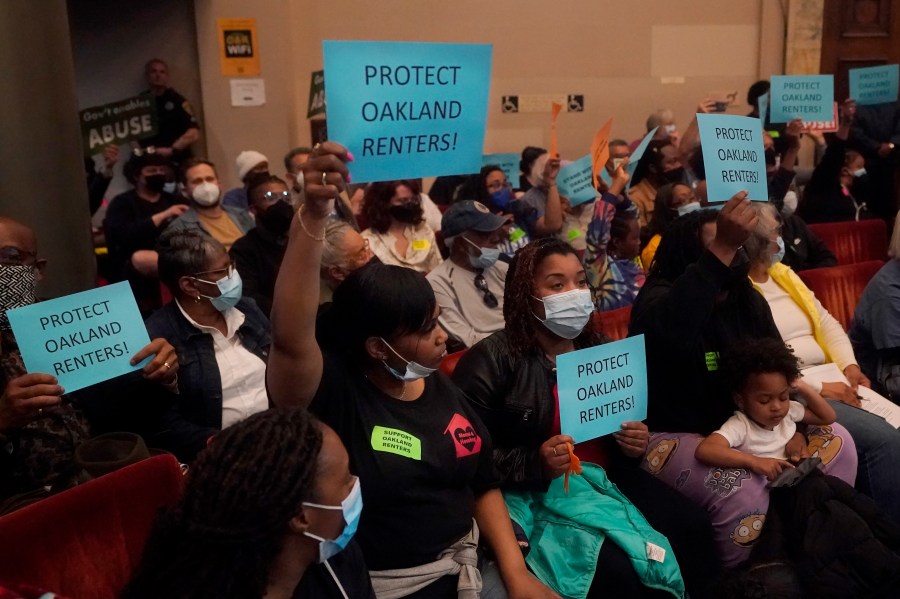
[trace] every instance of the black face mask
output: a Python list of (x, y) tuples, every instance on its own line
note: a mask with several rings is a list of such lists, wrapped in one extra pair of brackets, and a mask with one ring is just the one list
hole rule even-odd
[(166, 181), (166, 176), (162, 174), (155, 174), (144, 177), (144, 186), (150, 191), (154, 193), (160, 193), (164, 188)]
[(259, 217), (260, 224), (267, 230), (276, 235), (283, 235), (287, 233), (294, 215), (293, 207), (288, 203), (284, 201), (278, 201), (263, 212)]
[(663, 171), (661, 174), (662, 179), (668, 183), (682, 183), (684, 179), (684, 167), (679, 167), (672, 170), (667, 171)]
[(399, 205), (391, 206), (389, 209), (389, 214), (395, 219), (400, 222), (411, 224), (416, 224), (422, 219), (423, 213), (421, 206), (418, 201), (412, 201)]

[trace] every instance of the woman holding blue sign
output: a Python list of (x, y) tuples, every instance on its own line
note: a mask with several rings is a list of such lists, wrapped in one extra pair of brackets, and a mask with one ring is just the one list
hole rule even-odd
[[(743, 246), (758, 223), (757, 213), (743, 191), (731, 198), (719, 212), (701, 209), (674, 220), (662, 239), (647, 280), (633, 307), (630, 334), (645, 334), (649, 393), (648, 423), (653, 433), (641, 467), (710, 512), (718, 553), (726, 566), (734, 566), (747, 559), (764, 521), (769, 499), (766, 478), (738, 468), (718, 468), (706, 466), (693, 457), (702, 437), (714, 431), (733, 414), (734, 404), (719, 370), (719, 355), (738, 339), (781, 338), (765, 299), (754, 291), (747, 276), (751, 267)], [(816, 440), (828, 457), (825, 472), (852, 483), (856, 470), (856, 455), (850, 435), (837, 424)], [(798, 434), (788, 446), (788, 455), (799, 455), (806, 441)], [(749, 519), (758, 526), (748, 528)]]
[[(575, 477), (572, 495), (564, 494), (562, 476), (570, 469), (569, 436), (560, 434), (556, 363), (558, 355), (602, 344), (607, 340), (589, 325), (594, 306), (586, 272), (573, 249), (566, 242), (550, 237), (530, 244), (518, 252), (511, 262), (504, 295), (506, 327), (470, 349), (461, 359), (452, 376), (481, 415), (494, 440), (494, 460), (513, 519), (521, 527), (520, 536), (524, 543), (541, 525), (547, 525), (540, 542), (531, 546), (528, 562), (542, 580), (565, 596), (654, 596), (664, 591), (677, 595), (685, 591), (678, 565), (684, 573), (692, 596), (705, 596), (704, 587), (715, 575), (717, 561), (712, 549), (711, 528), (704, 512), (639, 469), (637, 459), (643, 455), (650, 434), (642, 422), (624, 422), (612, 438), (579, 444), (575, 449), (585, 463), (584, 477)], [(636, 545), (645, 548), (640, 538), (665, 548), (667, 558), (657, 561), (633, 554)], [(553, 542), (584, 546), (586, 550), (572, 555)], [(592, 515), (589, 522), (575, 512), (582, 508)], [(609, 479), (599, 465), (609, 466)]]
[[(526, 570), (493, 469), (490, 435), (458, 389), (437, 369), (444, 355), (447, 336), (438, 323), (439, 312), (432, 289), (424, 277), (409, 268), (374, 263), (352, 273), (335, 291), (331, 311), (333, 330), (319, 332), (331, 342), (323, 349), (316, 340), (320, 264), (325, 230), (334, 198), (348, 179), (347, 163), (353, 159), (341, 145), (326, 143), (316, 147), (304, 167), (305, 200), (291, 227), (288, 245), (276, 285), (272, 314), (273, 341), (267, 376), (269, 395), (278, 407), (308, 408), (339, 434), (350, 455), (350, 470), (360, 477), (364, 506), (357, 534), (377, 595), (423, 598), (490, 597), (490, 584), (498, 569), (509, 597), (557, 597)], [(477, 554), (480, 534), (496, 556), (497, 567), (480, 574)]]

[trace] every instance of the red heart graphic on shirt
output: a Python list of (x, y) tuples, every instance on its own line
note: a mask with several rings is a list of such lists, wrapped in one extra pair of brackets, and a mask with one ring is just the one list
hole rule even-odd
[(459, 428), (454, 431), (454, 436), (459, 443), (469, 451), (472, 451), (475, 446), (477, 439), (477, 435), (471, 426), (469, 426), (464, 429)]

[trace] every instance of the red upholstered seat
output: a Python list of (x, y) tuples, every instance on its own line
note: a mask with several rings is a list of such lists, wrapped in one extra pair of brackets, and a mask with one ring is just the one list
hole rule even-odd
[(163, 455), (145, 460), (36, 503), (0, 518), (0, 580), (34, 585), (77, 599), (112, 599), (117, 598), (138, 562), (158, 509), (174, 503), (181, 492), (183, 477), (178, 463), (173, 456)]
[(839, 265), (851, 264), (873, 260), (883, 261), (887, 259), (887, 232), (885, 222), (879, 219), (871, 220), (810, 224), (809, 228), (835, 254)]
[(874, 260), (864, 262), (802, 271), (797, 274), (815, 294), (817, 298), (831, 315), (841, 323), (845, 330), (848, 330), (858, 301), (867, 284), (884, 264), (882, 260)]
[(609, 311), (595, 312), (592, 317), (592, 323), (595, 329), (601, 332), (613, 340), (620, 340), (627, 337), (632, 307), (627, 305), (626, 307)]
[(461, 357), (465, 354), (466, 349), (446, 355), (442, 361), (440, 366), (440, 370), (449, 377), (452, 376), (454, 370)]

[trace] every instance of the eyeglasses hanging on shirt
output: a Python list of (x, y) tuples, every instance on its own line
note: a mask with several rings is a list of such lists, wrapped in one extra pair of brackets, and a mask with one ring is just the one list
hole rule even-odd
[(485, 278), (482, 272), (478, 272), (475, 277), (474, 282), (476, 289), (483, 293), (483, 300), (486, 306), (492, 309), (498, 307), (499, 303), (496, 297), (489, 289)]

